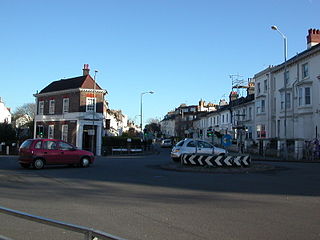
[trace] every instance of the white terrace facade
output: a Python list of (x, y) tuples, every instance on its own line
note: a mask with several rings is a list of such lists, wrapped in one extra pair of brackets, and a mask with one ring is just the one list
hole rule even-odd
[[(309, 29), (308, 40), (308, 49), (288, 60), (280, 65), (273, 67), (269, 67), (254, 76), (255, 81), (256, 123), (256, 130), (261, 129), (265, 131), (264, 135), (257, 136), (257, 139), (266, 138), (291, 139), (312, 140), (320, 135), (315, 136), (320, 126), (320, 45), (315, 42), (309, 42), (316, 38), (320, 43), (320, 31)], [(285, 86), (285, 78), (286, 80), (286, 89)]]

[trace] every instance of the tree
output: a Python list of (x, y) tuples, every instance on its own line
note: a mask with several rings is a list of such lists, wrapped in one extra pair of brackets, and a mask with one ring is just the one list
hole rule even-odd
[(13, 114), (13, 121), (16, 128), (17, 136), (20, 142), (28, 138), (33, 138), (34, 120), (36, 108), (36, 104), (34, 103), (27, 103), (19, 107), (17, 107)]
[(28, 122), (33, 121), (34, 117), (35, 117), (36, 105), (35, 103), (27, 103), (19, 107), (17, 107), (13, 114), (13, 119), (14, 121), (20, 118), (25, 118), (27, 123)]
[(160, 123), (158, 119), (150, 119), (149, 118), (147, 126), (146, 124), (145, 127), (145, 132), (155, 134), (153, 135), (157, 135), (160, 134), (161, 130)]
[(16, 140), (16, 132), (11, 124), (4, 123), (0, 123), (0, 142), (6, 142), (4, 143), (15, 142)]

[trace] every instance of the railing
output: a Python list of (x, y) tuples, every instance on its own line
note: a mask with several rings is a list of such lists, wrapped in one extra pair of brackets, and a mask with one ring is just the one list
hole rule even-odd
[(5, 208), (0, 206), (0, 213), (2, 213), (13, 216), (39, 223), (56, 227), (75, 232), (84, 234), (84, 240), (96, 240), (100, 239), (105, 240), (125, 240), (125, 239), (97, 230), (90, 228), (77, 225), (68, 223), (66, 223), (59, 221), (38, 216), (37, 216), (22, 212), (11, 209)]

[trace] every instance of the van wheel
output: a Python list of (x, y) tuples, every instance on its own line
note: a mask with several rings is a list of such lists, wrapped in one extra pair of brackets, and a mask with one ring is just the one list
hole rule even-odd
[(80, 166), (83, 167), (88, 167), (90, 163), (90, 161), (87, 157), (83, 157), (80, 162)]
[(36, 159), (33, 164), (33, 167), (36, 169), (42, 169), (44, 166), (44, 161), (41, 159)]

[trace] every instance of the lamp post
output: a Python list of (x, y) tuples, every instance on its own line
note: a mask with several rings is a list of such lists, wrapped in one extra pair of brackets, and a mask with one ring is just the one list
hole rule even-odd
[(155, 92), (153, 91), (149, 91), (147, 92), (143, 92), (141, 93), (140, 104), (140, 127), (141, 131), (143, 131), (142, 126), (143, 126), (143, 122), (141, 121), (143, 121), (142, 108), (143, 104), (142, 103), (143, 95), (148, 94), (152, 94)]
[(284, 142), (284, 150), (285, 158), (286, 160), (288, 156), (287, 147), (287, 38), (278, 28), (278, 27), (273, 25), (272, 27), (271, 25), (271, 29), (276, 31), (282, 36), (284, 44)]
[(98, 71), (99, 70), (95, 70), (94, 77), (94, 82), (93, 91), (94, 89), (93, 94), (93, 98), (92, 105), (93, 103), (92, 116), (92, 141), (91, 146), (92, 144), (91, 149), (93, 153), (94, 151), (94, 138), (96, 138), (97, 137), (94, 125), (95, 124), (95, 120), (94, 119), (97, 106), (96, 96), (95, 91), (96, 93), (96, 75)]

